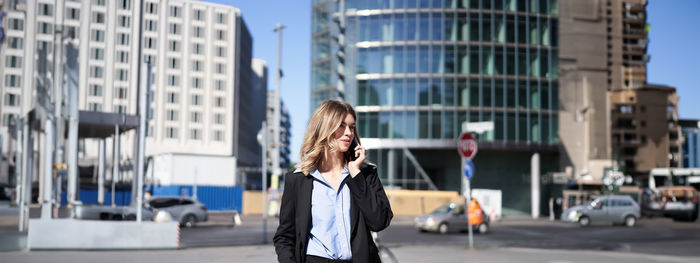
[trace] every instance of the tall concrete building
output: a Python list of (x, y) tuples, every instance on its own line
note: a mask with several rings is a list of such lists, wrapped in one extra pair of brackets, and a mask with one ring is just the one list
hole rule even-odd
[(456, 139), (462, 131), (462, 124), (466, 122), (493, 122), (494, 128), (479, 137), (479, 150), (474, 160), (476, 174), (472, 182), (474, 188), (503, 189), (503, 206), (508, 212), (530, 211), (530, 167), (532, 155), (539, 153), (542, 174), (558, 170), (558, 99), (559, 95), (558, 70), (559, 37), (558, 0), (530, 1), (502, 0), (452, 1), (344, 1), (312, 0), (312, 74), (311, 89), (312, 109), (327, 99), (341, 98), (353, 105), (358, 114), (358, 129), (363, 143), (369, 150), (369, 160), (378, 164), (382, 181), (387, 187), (409, 189), (460, 190), (462, 174)]
[(578, 180), (586, 176), (599, 183), (605, 170), (620, 168), (612, 153), (617, 150), (611, 141), (613, 140), (611, 114), (613, 110), (610, 92), (615, 91), (642, 88), (646, 83), (646, 65), (648, 58), (646, 51), (648, 41), (646, 31), (646, 0), (597, 0), (591, 1), (559, 0), (560, 35), (559, 56), (560, 87), (559, 132), (562, 145), (562, 167), (571, 167), (569, 175)]
[[(141, 62), (150, 62), (152, 66), (154, 99), (150, 106), (154, 117), (148, 124), (146, 155), (173, 153), (238, 157), (241, 166), (259, 166), (260, 149), (255, 138), (264, 117), (266, 92), (253, 89), (252, 39), (238, 7), (192, 0), (147, 0), (142, 2), (134, 0), (28, 0), (24, 1), (5, 1), (7, 38), (0, 54), (0, 65), (2, 76), (2, 134), (6, 134), (9, 121), (25, 114), (37, 105), (36, 100), (46, 79), (51, 79), (55, 35), (60, 35), (79, 50), (79, 110), (135, 114), (137, 105), (138, 55), (142, 55)], [(81, 145), (83, 161), (97, 158), (97, 143), (88, 141)], [(121, 143), (121, 156), (132, 156), (134, 134), (126, 134)], [(143, 31), (138, 27), (141, 19)], [(111, 142), (106, 152), (111, 152)]]

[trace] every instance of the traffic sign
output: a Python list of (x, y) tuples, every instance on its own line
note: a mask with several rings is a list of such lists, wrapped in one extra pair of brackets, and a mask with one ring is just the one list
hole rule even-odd
[(458, 142), (458, 149), (461, 155), (465, 158), (469, 160), (471, 160), (475, 155), (477, 151), (477, 144), (476, 140), (473, 139), (469, 132), (465, 132), (461, 134), (461, 135)]
[(474, 167), (473, 163), (469, 160), (465, 160), (463, 166), (463, 172), (465, 176), (468, 180), (471, 180), (473, 178), (474, 174)]

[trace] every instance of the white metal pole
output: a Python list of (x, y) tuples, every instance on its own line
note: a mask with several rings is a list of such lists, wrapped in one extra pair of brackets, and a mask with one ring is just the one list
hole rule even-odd
[(98, 145), (98, 186), (97, 184), (98, 190), (98, 204), (104, 204), (104, 190), (105, 168), (105, 163), (106, 145), (105, 139), (100, 139)]
[(120, 160), (119, 156), (120, 152), (120, 139), (119, 126), (115, 124), (115, 133), (113, 139), (113, 163), (111, 181), (111, 201), (112, 207), (116, 206), (115, 201), (115, 186), (117, 178), (119, 174), (119, 168)]
[(137, 216), (137, 222), (142, 222), (142, 208), (144, 164), (145, 144), (145, 136), (147, 112), (148, 108), (147, 101), (147, 93), (150, 89), (151, 81), (151, 65), (147, 63), (142, 64), (141, 78), (142, 78), (139, 89), (139, 117), (137, 149), (137, 158), (136, 171), (135, 175), (137, 180), (136, 194)]
[(43, 201), (41, 207), (41, 220), (47, 220), (51, 219), (52, 211), (51, 207), (52, 207), (51, 199), (52, 189), (52, 166), (53, 148), (53, 144), (54, 130), (53, 123), (48, 114), (44, 124), (45, 131), (44, 148), (43, 156), (44, 155), (43, 187)]

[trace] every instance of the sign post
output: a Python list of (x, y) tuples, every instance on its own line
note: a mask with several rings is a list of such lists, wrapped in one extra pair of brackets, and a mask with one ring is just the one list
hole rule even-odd
[(476, 141), (469, 132), (463, 132), (460, 136), (458, 142), (458, 150), (462, 158), (461, 165), (464, 177), (462, 177), (463, 183), (463, 189), (462, 193), (466, 199), (465, 202), (465, 214), (468, 226), (468, 234), (469, 248), (473, 250), (473, 230), (471, 225), (469, 225), (469, 204), (471, 201), (470, 181), (474, 174), (474, 166), (471, 160), (477, 152), (477, 145)]

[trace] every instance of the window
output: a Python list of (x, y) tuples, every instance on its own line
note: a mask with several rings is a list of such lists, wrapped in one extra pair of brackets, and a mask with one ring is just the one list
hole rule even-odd
[(217, 47), (216, 50), (216, 55), (219, 57), (225, 57), (226, 55), (226, 49), (223, 47)]
[(157, 21), (151, 20), (146, 20), (145, 23), (145, 30), (147, 31), (156, 32), (157, 30)]
[(194, 37), (200, 38), (203, 37), (203, 32), (202, 27), (198, 26), (194, 26), (193, 29), (193, 33)]
[(225, 85), (225, 81), (223, 80), (216, 80), (216, 89), (219, 90), (224, 90)]
[(79, 20), (80, 18), (80, 11), (79, 9), (71, 8), (67, 8), (66, 15), (66, 17), (70, 20)]
[(175, 6), (170, 6), (170, 16), (173, 17), (180, 17), (182, 13), (181, 11), (181, 7)]
[(8, 45), (10, 49), (23, 49), (23, 39), (21, 38), (12, 37), (8, 37), (7, 42), (8, 40)]
[(102, 69), (102, 67), (96, 66), (91, 66), (90, 69), (90, 77), (95, 78), (102, 78), (103, 74)]
[(168, 62), (168, 65), (170, 69), (179, 69), (179, 64), (180, 66), (179, 59), (175, 58), (170, 58)]
[(158, 8), (158, 4), (154, 2), (147, 2), (146, 5), (146, 9), (147, 13), (152, 14), (157, 14)]
[(179, 35), (181, 30), (180, 31), (180, 26), (178, 24), (172, 23), (170, 25), (170, 31), (168, 31), (172, 34)]
[(38, 7), (38, 11), (39, 15), (46, 16), (53, 16), (53, 5), (49, 4), (39, 4)]
[(179, 103), (179, 97), (177, 92), (168, 92), (167, 97), (167, 99), (168, 103), (175, 104)]
[(169, 138), (177, 138), (178, 134), (177, 136), (178, 131), (177, 128), (172, 127), (168, 127), (167, 129), (166, 127), (166, 136)]
[(193, 60), (192, 69), (194, 71), (198, 72), (202, 71), (202, 62), (198, 60)]
[(216, 32), (216, 36), (217, 40), (225, 40), (226, 38), (226, 31), (224, 30), (217, 30)]
[(225, 73), (225, 65), (222, 63), (216, 63), (216, 72), (221, 74)]
[(6, 87), (17, 88), (21, 86), (21, 76), (9, 74), (5, 76), (5, 85)]
[(125, 28), (129, 28), (130, 26), (130, 17), (128, 16), (123, 15), (119, 15), (118, 18), (118, 22), (119, 26)]
[(191, 104), (194, 105), (201, 105), (201, 96), (199, 95), (192, 95), (191, 100)]
[(215, 97), (214, 102), (215, 107), (223, 108), (225, 105), (225, 98), (220, 96), (216, 96), (218, 97)]
[(201, 131), (198, 129), (191, 129), (190, 136), (191, 139), (194, 140), (200, 140), (201, 138)]
[(177, 121), (178, 119), (178, 112), (179, 111), (170, 109), (166, 111), (166, 119), (170, 121)]
[(178, 86), (179, 84), (179, 77), (175, 75), (172, 75), (168, 76), (168, 85), (171, 86)]
[(220, 113), (216, 113), (214, 116), (214, 124), (224, 124), (224, 114)]
[(174, 40), (170, 40), (169, 43), (169, 51), (175, 52), (179, 52), (180, 50), (180, 46), (179, 41)]
[(116, 74), (117, 80), (122, 81), (128, 81), (128, 71), (124, 69), (117, 69)]
[(97, 42), (104, 42), (104, 40), (105, 36), (104, 31), (95, 29), (93, 29), (91, 33), (91, 40)]
[(202, 82), (201, 78), (196, 78), (196, 77), (192, 79), (192, 84), (193, 88), (197, 89), (201, 88), (202, 84)]
[(202, 116), (201, 112), (194, 111), (192, 112), (191, 113), (191, 122), (196, 123), (201, 123)]
[(221, 13), (217, 13), (217, 23), (222, 24), (226, 24), (227, 16), (226, 14)]
[(200, 10), (196, 9), (194, 10), (194, 14), (193, 16), (195, 20), (200, 21), (204, 21), (205, 17), (204, 13), (206, 12), (204, 10)]
[(9, 23), (9, 28), (13, 30), (23, 31), (24, 29), (23, 24), (24, 26), (24, 21), (19, 19), (11, 19), (7, 22)]
[(17, 94), (7, 93), (5, 96), (4, 105), (7, 106), (19, 106), (20, 104), (20, 96)]
[(118, 8), (122, 10), (130, 10), (131, 8), (131, 0), (119, 0), (118, 3)]
[(89, 103), (88, 106), (89, 110), (92, 111), (101, 111), (102, 109), (102, 105), (99, 103)]
[(96, 23), (103, 24), (105, 21), (105, 17), (104, 13), (100, 12), (93, 12), (91, 21), (92, 23)]
[(90, 96), (102, 96), (102, 91), (103, 89), (101, 85), (93, 84), (91, 84), (90, 83), (88, 92)]
[(157, 45), (156, 39), (148, 37), (146, 37), (144, 43), (145, 47), (151, 49), (155, 49)]
[(38, 32), (42, 34), (52, 34), (53, 30), (53, 25), (48, 23), (40, 22), (38, 24)]
[(212, 133), (214, 133), (214, 137), (213, 135), (215, 141), (223, 141), (223, 132), (219, 130), (217, 130)]
[(193, 45), (193, 52), (196, 54), (201, 54), (203, 53), (203, 49), (201, 44), (196, 43), (194, 44)]
[(118, 87), (116, 88), (115, 89), (115, 97), (119, 99), (127, 99), (127, 88), (125, 87)]
[(125, 33), (119, 33), (117, 36), (117, 43), (121, 45), (129, 45), (129, 35)]
[(128, 52), (124, 51), (117, 51), (116, 55), (115, 60), (121, 63), (128, 63), (129, 61)]
[(6, 57), (6, 67), (11, 68), (21, 68), (22, 66), (22, 58), (17, 56), (13, 56), (11, 55)]

